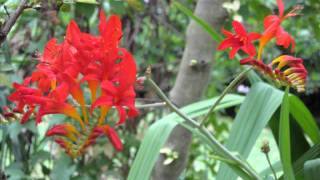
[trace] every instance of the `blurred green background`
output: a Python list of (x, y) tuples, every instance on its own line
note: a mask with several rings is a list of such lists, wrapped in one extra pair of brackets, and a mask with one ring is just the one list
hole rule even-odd
[[(50, 1), (30, 0), (33, 6), (25, 10), (11, 31), (5, 42), (1, 45), (0, 54), (0, 107), (10, 104), (5, 97), (11, 92), (11, 82), (21, 82), (23, 78), (31, 73), (37, 62), (35, 58), (36, 54), (43, 51), (44, 46), (50, 38), (55, 37), (62, 41), (65, 33), (66, 27), (71, 19), (75, 19), (83, 31), (97, 34), (98, 14), (99, 8), (104, 9), (107, 14), (115, 13), (121, 16), (123, 25), (123, 32), (122, 45), (130, 50), (134, 54), (141, 76), (148, 65), (152, 65), (155, 80), (164, 91), (168, 92), (174, 84), (179, 64), (185, 46), (185, 31), (190, 19), (175, 7), (171, 5), (170, 0), (107, 0), (98, 2), (94, 0), (80, 0)], [(72, 160), (54, 143), (48, 138), (44, 138), (45, 131), (51, 125), (63, 120), (64, 116), (50, 115), (45, 117), (46, 121), (36, 127), (33, 122), (29, 122), (25, 127), (16, 122), (0, 125), (0, 179), (7, 177), (13, 179), (124, 179), (127, 175), (140, 143), (146, 130), (150, 124), (167, 113), (162, 108), (141, 110), (141, 115), (133, 121), (130, 121), (124, 126), (117, 130), (124, 141), (124, 152), (116, 153), (108, 142), (102, 139), (88, 149), (88, 153), (76, 160)], [(287, 8), (297, 3), (304, 6), (303, 15), (295, 17), (283, 25), (296, 39), (296, 56), (304, 58), (309, 74), (306, 93), (299, 95), (310, 109), (315, 117), (320, 118), (320, 50), (320, 0), (285, 0)], [(262, 30), (263, 17), (276, 11), (275, 0), (236, 0), (224, 3), (224, 8), (229, 12), (229, 18), (225, 20), (225, 26), (229, 29), (232, 19), (243, 20), (246, 24), (248, 30)], [(190, 158), (187, 169), (182, 175), (181, 179), (209, 179), (215, 176), (217, 161), (209, 157), (213, 155), (198, 141), (194, 139), (190, 151)], [(206, 98), (217, 96), (240, 70), (238, 62), (228, 60), (227, 53), (217, 52), (211, 75), (211, 83), (206, 91)], [(207, 125), (215, 132), (215, 136), (223, 142), (227, 137), (234, 114), (237, 109), (232, 108), (213, 115)], [(19, 4), (20, 0), (0, 0), (0, 25), (2, 25), (8, 16)], [(248, 162), (258, 162), (257, 166), (265, 167), (267, 163), (257, 145)], [(152, 101), (157, 101), (156, 96), (147, 89), (137, 91), (139, 102)], [(287, 51), (281, 48), (267, 47), (268, 58)], [(258, 141), (268, 139), (274, 144), (272, 135), (267, 128)], [(194, 8), (196, 1), (190, 0), (180, 0), (180, 2), (190, 9)], [(271, 160), (279, 160), (278, 153), (272, 153)]]

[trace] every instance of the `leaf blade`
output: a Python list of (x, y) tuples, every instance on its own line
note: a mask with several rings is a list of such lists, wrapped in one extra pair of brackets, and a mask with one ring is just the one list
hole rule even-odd
[[(283, 92), (263, 82), (260, 82), (253, 85), (250, 91), (245, 100), (241, 106), (235, 119), (231, 130), (230, 135), (226, 143), (226, 146), (229, 150), (236, 151), (244, 158), (247, 158), (257, 139), (259, 135), (280, 105), (283, 97)], [(237, 176), (223, 163), (220, 169), (219, 168), (217, 179), (236, 179)]]
[(295, 178), (293, 171), (291, 157), (290, 133), (289, 110), (289, 87), (287, 87), (284, 95), (281, 107), (280, 114), (279, 135), (279, 145), (280, 155), (283, 167), (284, 175), (284, 179), (287, 180), (294, 180)]

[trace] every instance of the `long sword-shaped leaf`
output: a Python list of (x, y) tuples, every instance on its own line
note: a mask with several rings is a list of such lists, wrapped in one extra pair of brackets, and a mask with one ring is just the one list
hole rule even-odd
[(289, 87), (287, 87), (284, 95), (281, 107), (280, 115), (279, 134), (279, 145), (280, 155), (283, 167), (284, 177), (285, 180), (294, 180), (295, 178), (293, 171), (291, 159), (291, 153), (290, 136), (290, 132), (289, 111), (289, 97), (288, 90), (289, 92)]
[[(241, 106), (239, 111), (236, 117), (230, 133), (229, 139), (227, 140), (226, 147), (230, 150), (238, 152), (243, 158), (247, 158), (257, 139), (263, 129), (271, 118), (274, 113), (278, 108), (282, 101), (283, 96), (283, 92), (278, 90), (271, 86), (265, 83), (256, 83), (251, 89), (244, 102)], [(222, 164), (220, 170), (219, 168), (217, 179), (227, 179), (229, 180), (236, 179), (237, 175), (229, 168), (224, 164)]]
[(289, 96), (290, 108), (290, 113), (301, 127), (304, 131), (310, 138), (313, 142), (314, 143), (316, 144), (320, 142), (320, 132), (315, 120), (312, 115), (310, 111), (308, 109), (298, 97), (291, 95)]
[(211, 37), (214, 41), (219, 42), (223, 39), (222, 38), (219, 33), (218, 33), (206, 22), (200, 18), (194, 15), (193, 12), (178, 2), (176, 1), (172, 3), (175, 6), (184, 13), (190, 17), (203, 28), (203, 30), (207, 31), (207, 32)]
[[(138, 152), (129, 173), (128, 180), (146, 180), (150, 179), (151, 172), (156, 161), (159, 155), (159, 151), (166, 141), (169, 136), (171, 132), (177, 124), (184, 121), (174, 113), (171, 113), (155, 123), (150, 127), (145, 136), (141, 144)], [(214, 98), (212, 99), (199, 102), (189, 105), (181, 109), (185, 113), (186, 113), (192, 118), (202, 115), (206, 114), (211, 106), (218, 98)], [(244, 100), (244, 96), (234, 95), (227, 95), (220, 103), (216, 110), (222, 109), (240, 104)]]

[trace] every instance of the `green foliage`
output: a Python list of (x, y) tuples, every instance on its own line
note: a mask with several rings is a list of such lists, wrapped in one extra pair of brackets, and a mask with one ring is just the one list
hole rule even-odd
[(317, 159), (311, 160), (310, 160), (306, 162), (305, 161), (304, 168), (304, 173), (305, 177), (304, 175), (305, 180), (315, 180), (319, 179), (320, 175), (320, 158)]
[[(172, 113), (159, 120), (154, 124), (150, 127), (143, 140), (135, 160), (131, 168), (128, 178), (129, 180), (142, 179), (140, 180), (149, 179), (152, 169), (159, 155), (160, 149), (164, 144), (169, 135), (173, 129), (178, 123), (182, 123), (184, 121), (174, 113)], [(218, 99), (214, 98), (212, 99), (199, 102), (189, 105), (180, 110), (193, 118), (206, 114), (209, 110), (210, 106)], [(242, 102), (243, 98), (241, 96), (233, 95), (227, 95), (221, 103), (217, 106), (216, 110), (223, 109), (232, 106), (236, 105)]]
[[(23, 77), (27, 75), (35, 65), (37, 60), (33, 55), (38, 51), (42, 52), (44, 45), (50, 38), (57, 37), (59, 41), (63, 39), (66, 26), (71, 19), (76, 19), (83, 31), (98, 33), (98, 30), (94, 28), (98, 22), (98, 12), (100, 7), (104, 9), (108, 14), (115, 13), (121, 15), (124, 29), (123, 45), (132, 51), (142, 72), (147, 65), (152, 64), (155, 68), (155, 75), (166, 91), (173, 85), (174, 78), (185, 43), (184, 33), (190, 18), (196, 22), (218, 43), (221, 39), (221, 35), (207, 23), (192, 14), (191, 10), (197, 2), (189, 0), (169, 2), (160, 0), (158, 4), (149, 4), (142, 0), (134, 0), (120, 1), (116, 0), (98, 1), (100, 5), (96, 7), (97, 1), (93, 0), (55, 1), (62, 4), (59, 8), (51, 5), (44, 9), (39, 9), (43, 5), (38, 1), (32, 1), (34, 7), (27, 9), (19, 19), (0, 49), (0, 106), (9, 105), (6, 97), (11, 92), (11, 82), (21, 82)], [(275, 137), (281, 136), (282, 142), (278, 143), (280, 148), (285, 141), (287, 145), (281, 148), (282, 156), (287, 158), (283, 163), (279, 161), (273, 164), (280, 175), (283, 167), (285, 172), (290, 171), (290, 155), (292, 156), (293, 168), (296, 179), (301, 179), (310, 177), (319, 165), (320, 149), (320, 132), (314, 115), (318, 115), (318, 106), (310, 103), (314, 101), (320, 86), (319, 40), (320, 35), (319, 20), (320, 5), (318, 0), (306, 0), (300, 3), (305, 7), (301, 16), (295, 17), (292, 22), (284, 25), (287, 30), (296, 37), (296, 56), (303, 57), (309, 72), (308, 95), (303, 95), (303, 101), (297, 96), (290, 94), (287, 99), (283, 99), (284, 93), (264, 83), (255, 84), (239, 109), (235, 108), (226, 108), (242, 103), (244, 96), (229, 95), (218, 108), (219, 112), (212, 115), (206, 126), (215, 133), (215, 137), (222, 142), (226, 142), (226, 146), (237, 153), (245, 159), (250, 155), (249, 162), (254, 162), (259, 158), (253, 157), (259, 152), (260, 144), (258, 138), (266, 127), (272, 116), (276, 119), (275, 124), (278, 128), (281, 121), (283, 128), (276, 130), (272, 127)], [(130, 178), (139, 177), (143, 179), (148, 179), (161, 148), (171, 131), (181, 120), (174, 113), (163, 117), (163, 110), (159, 108), (154, 111), (142, 110), (141, 121), (137, 120), (131, 124), (119, 128), (120, 135), (125, 143), (125, 150), (121, 153), (115, 153), (110, 146), (102, 146), (105, 140), (99, 139), (88, 155), (77, 160), (73, 161), (64, 156), (51, 141), (44, 140), (44, 134), (48, 126), (65, 119), (58, 116), (47, 116), (47, 122), (36, 127), (31, 122), (24, 126), (17, 123), (0, 126), (0, 179), (3, 172), (12, 179), (96, 179), (105, 177), (125, 178), (130, 170)], [(211, 179), (216, 178), (220, 159), (205, 143), (206, 139), (194, 138), (190, 150), (190, 160), (187, 168), (181, 178), (190, 179)], [(241, 18), (247, 22), (247, 29), (262, 29), (263, 17), (275, 11), (275, 0), (257, 1), (241, 0), (241, 5), (239, 9), (229, 10), (230, 18), (225, 19), (225, 25), (230, 28), (230, 23), (234, 17)], [(212, 71), (212, 80), (206, 93), (206, 97), (215, 97), (240, 69), (237, 61), (225, 61), (227, 54), (215, 53), (214, 69)], [(204, 115), (215, 99), (201, 101), (181, 109), (192, 117), (198, 117)], [(7, 13), (4, 8), (4, 4), (10, 14), (19, 4), (19, 0), (0, 0), (0, 27), (7, 18)], [(234, 177), (231, 172), (223, 164), (217, 177)], [(268, 47), (266, 57), (270, 57), (285, 51), (281, 49)], [(277, 117), (280, 112), (276, 111), (280, 106), (282, 99), (287, 101), (282, 103), (282, 118)], [(271, 174), (270, 167), (260, 174), (267, 177)], [(286, 11), (295, 1), (286, 0)], [(274, 143), (271, 152), (278, 155), (277, 147)], [(289, 128), (288, 120), (290, 119), (290, 137), (286, 136)], [(267, 162), (258, 162), (267, 168)], [(50, 14), (56, 7), (58, 12)], [(249, 79), (255, 79), (256, 75), (251, 75)], [(238, 114), (233, 122), (234, 113)], [(292, 140), (289, 147), (288, 137)], [(289, 114), (286, 106), (290, 106)], [(288, 153), (290, 147), (292, 152)]]
[(281, 159), (283, 165), (284, 177), (285, 180), (293, 180), (295, 179), (292, 167), (291, 155), (290, 134), (289, 110), (289, 87), (287, 87), (285, 92), (281, 106), (280, 116), (279, 133), (279, 144)]
[[(231, 150), (239, 153), (243, 158), (247, 158), (252, 148), (261, 132), (271, 118), (273, 114), (278, 108), (280, 106), (283, 93), (267, 84), (263, 83), (256, 83), (252, 88), (246, 98), (243, 104), (242, 104), (231, 129), (229, 137), (226, 143), (226, 147)], [(217, 178), (222, 179), (235, 179), (234, 174), (223, 164), (219, 170)]]

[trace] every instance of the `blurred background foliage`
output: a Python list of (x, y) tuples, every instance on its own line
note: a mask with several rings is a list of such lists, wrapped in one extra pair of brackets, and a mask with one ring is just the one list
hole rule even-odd
[[(99, 8), (104, 9), (108, 14), (115, 13), (122, 17), (123, 29), (123, 46), (133, 52), (142, 75), (147, 65), (152, 65), (155, 80), (164, 91), (168, 92), (173, 85), (185, 44), (185, 31), (190, 19), (171, 4), (170, 0), (107, 0), (103, 1), (87, 0), (61, 0), (53, 1), (30, 0), (30, 7), (25, 10), (18, 20), (0, 49), (0, 106), (11, 105), (5, 97), (10, 93), (12, 82), (21, 82), (24, 77), (30, 74), (37, 62), (37, 57), (42, 51), (46, 43), (50, 38), (55, 37), (62, 41), (66, 27), (71, 19), (75, 19), (83, 31), (97, 34), (98, 14)], [(16, 122), (0, 125), (0, 179), (117, 179), (124, 179), (127, 175), (144, 133), (150, 124), (161, 117), (166, 112), (160, 108), (155, 109), (142, 109), (140, 117), (117, 129), (124, 142), (124, 151), (117, 154), (105, 139), (99, 140), (96, 145), (90, 147), (87, 154), (76, 160), (72, 160), (68, 157), (49, 139), (44, 137), (46, 129), (57, 122), (65, 120), (63, 116), (55, 115), (46, 116), (46, 121), (36, 127), (32, 121), (23, 126)], [(304, 59), (309, 75), (306, 94), (299, 95), (319, 120), (320, 116), (320, 90), (320, 50), (320, 16), (320, 0), (285, 0), (286, 8), (298, 3), (304, 6), (303, 15), (293, 18), (285, 24), (286, 28), (296, 39), (296, 51), (295, 55)], [(247, 30), (262, 30), (263, 17), (271, 13), (277, 13), (274, 0), (234, 0), (224, 4), (223, 8), (227, 9), (230, 15), (225, 22), (226, 27), (230, 27), (231, 21), (235, 19), (246, 22)], [(187, 179), (210, 179), (215, 176), (217, 164), (216, 160), (207, 157), (214, 156), (201, 143), (194, 140), (191, 147), (189, 165), (181, 177)], [(236, 73), (240, 71), (238, 62), (229, 60), (226, 53), (217, 53), (213, 50), (217, 59), (214, 63), (211, 76), (212, 81), (207, 90), (204, 99), (218, 95), (226, 85), (232, 80)], [(232, 108), (213, 115), (207, 123), (207, 127), (215, 132), (215, 136), (222, 142), (226, 140), (234, 114), (237, 109)], [(10, 13), (18, 6), (19, 0), (0, 0), (0, 26), (4, 23)], [(159, 101), (154, 94), (147, 89), (138, 90), (138, 103), (147, 103)], [(266, 51), (270, 59), (286, 50), (283, 49), (270, 48)], [(266, 165), (266, 161), (255, 161), (264, 155), (257, 149), (250, 161)], [(194, 8), (196, 1), (190, 0), (180, 0), (180, 2), (190, 9)], [(273, 139), (271, 133), (267, 131), (260, 138)], [(273, 153), (273, 159), (279, 159), (277, 153)]]

